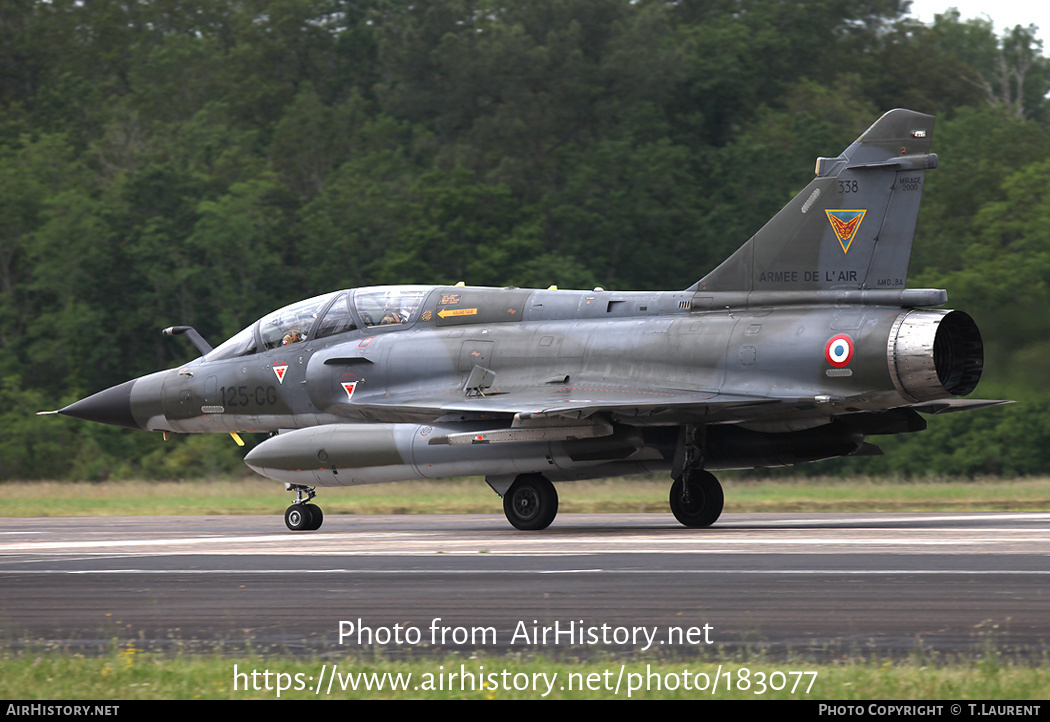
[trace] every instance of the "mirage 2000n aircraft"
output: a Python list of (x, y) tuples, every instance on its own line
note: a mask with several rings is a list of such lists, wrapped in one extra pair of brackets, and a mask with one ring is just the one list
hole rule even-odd
[(284, 483), (297, 497), (284, 516), (290, 530), (318, 529), (323, 519), (314, 488), (480, 474), (501, 497), (510, 524), (525, 531), (546, 528), (555, 517), (559, 500), (553, 483), (656, 471), (671, 475), (670, 509), (685, 526), (705, 527), (719, 519), (724, 493), (712, 470), (788, 465), (839, 456), (881, 453), (866, 437), (923, 430), (923, 414), (970, 409), (1001, 402), (961, 399), (973, 391), (982, 372), (982, 340), (974, 321), (964, 312), (931, 308), (947, 302), (946, 291), (904, 287), (925, 174), (938, 163), (929, 151), (934, 118), (900, 108), (885, 114), (839, 156), (816, 159), (816, 179), (727, 260), (686, 290), (654, 292), (431, 286), (386, 286), (337, 291), (273, 311), (213, 350), (192, 328), (174, 327), (168, 333), (186, 332), (204, 355), (186, 365), (138, 378), (78, 401), (56, 413), (130, 428), (169, 433), (270, 432), (245, 458), (252, 470)]

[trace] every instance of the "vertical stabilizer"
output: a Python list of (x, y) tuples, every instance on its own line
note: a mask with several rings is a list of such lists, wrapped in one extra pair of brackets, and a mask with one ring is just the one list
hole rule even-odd
[(936, 155), (929, 153), (934, 117), (899, 108), (883, 115), (837, 158), (817, 158), (815, 179), (726, 261), (687, 290), (698, 291), (756, 291), (898, 289), (905, 286), (925, 171), (936, 167)]

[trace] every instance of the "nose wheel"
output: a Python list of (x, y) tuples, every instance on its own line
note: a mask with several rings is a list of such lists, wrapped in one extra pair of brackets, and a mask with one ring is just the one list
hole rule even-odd
[(309, 502), (315, 495), (315, 489), (303, 486), (288, 484), (285, 489), (296, 491), (296, 502), (287, 508), (285, 512), (285, 522), (288, 529), (294, 531), (317, 530), (323, 523), (323, 513), (320, 507)]

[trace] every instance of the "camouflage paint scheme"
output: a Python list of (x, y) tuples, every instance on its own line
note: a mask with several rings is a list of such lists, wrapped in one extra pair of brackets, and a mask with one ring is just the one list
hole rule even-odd
[(688, 289), (658, 293), (442, 286), (394, 286), (347, 290), (291, 305), (265, 317), (214, 350), (184, 326), (205, 355), (187, 365), (136, 379), (76, 402), (58, 413), (139, 429), (177, 433), (272, 432), (246, 458), (247, 465), (298, 493), (285, 518), (291, 529), (316, 529), (323, 515), (313, 503), (314, 487), (481, 474), (503, 498), (506, 516), (519, 529), (544, 529), (557, 513), (557, 494), (551, 482), (660, 471), (672, 475), (671, 508), (689, 526), (709, 526), (722, 511), (722, 489), (709, 470), (785, 465), (845, 455), (881, 453), (866, 436), (924, 430), (922, 415), (987, 406), (996, 401), (964, 400), (979, 381), (984, 356), (979, 331), (965, 312), (923, 309), (947, 302), (946, 291), (904, 288), (925, 172), (938, 164), (930, 150), (933, 117), (898, 109), (884, 115), (838, 157), (817, 159), (817, 178), (725, 262)]

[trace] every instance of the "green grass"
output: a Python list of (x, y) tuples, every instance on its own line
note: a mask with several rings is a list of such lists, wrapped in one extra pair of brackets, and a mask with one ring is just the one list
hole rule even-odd
[[(752, 480), (724, 476), (725, 512), (974, 511), (1050, 511), (1050, 478), (901, 481), (868, 478), (780, 480)], [(293, 498), (280, 483), (254, 478), (175, 482), (120, 481), (93, 483), (49, 482), (19, 482), (0, 485), (5, 501), (2, 516), (242, 515), (281, 513)], [(343, 488), (319, 488), (317, 500), (327, 514), (501, 513), (501, 501), (480, 478), (437, 481), (416, 481)], [(669, 480), (655, 477), (559, 483), (560, 513), (639, 512), (667, 512)]]
[[(141, 652), (129, 643), (98, 657), (43, 652), (0, 655), (0, 698), (46, 700), (241, 699), (518, 699), (552, 699), (679, 699), (940, 700), (1046, 700), (1050, 694), (1050, 675), (1045, 666), (1005, 663), (993, 657), (951, 664), (916, 659), (899, 662), (873, 660), (815, 664), (799, 661), (772, 662), (759, 659), (730, 661), (634, 659), (559, 660), (541, 656), (456, 656), (409, 660), (388, 660), (364, 656), (320, 660), (275, 656), (166, 656)], [(387, 676), (384, 690), (342, 689), (339, 680), (327, 687), (334, 670), (344, 680), (359, 673), (401, 675), (407, 688), (392, 690)], [(318, 678), (324, 680), (320, 694), (316, 690)]]

